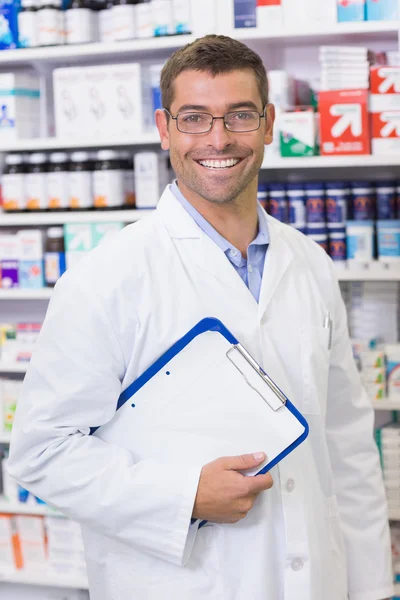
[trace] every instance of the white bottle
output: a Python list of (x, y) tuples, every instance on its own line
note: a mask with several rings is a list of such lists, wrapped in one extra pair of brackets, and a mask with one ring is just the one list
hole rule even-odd
[(115, 41), (128, 40), (136, 38), (136, 8), (137, 0), (115, 0), (114, 5), (111, 10), (111, 14), (113, 33), (113, 40)]
[(36, 47), (38, 43), (37, 9), (36, 0), (22, 0), (22, 9), (18, 14), (18, 28), (19, 40), (21, 47), (25, 48)]
[(47, 46), (60, 45), (64, 43), (64, 15), (61, 8), (62, 4), (62, 0), (40, 0), (40, 5), (37, 13), (38, 33), (38, 41), (40, 46)]
[(50, 154), (50, 164), (48, 168), (47, 179), (47, 207), (52, 210), (67, 210), (69, 207), (69, 174), (68, 155), (64, 151)]
[(113, 4), (112, 0), (107, 0), (105, 7), (100, 10), (98, 14), (98, 19), (99, 41), (103, 43), (108, 43), (114, 41), (114, 34), (112, 12)]
[(65, 12), (66, 44), (80, 44), (95, 42), (95, 21), (96, 15), (90, 4), (85, 0), (71, 0), (69, 7)]
[(149, 38), (153, 37), (154, 33), (153, 17), (152, 8), (152, 1), (145, 1), (136, 5), (136, 29), (137, 37), (141, 39)]
[(174, 28), (176, 34), (191, 34), (191, 26), (190, 3), (188, 0), (173, 0), (173, 6)]
[(133, 157), (131, 153), (127, 151), (122, 151), (124, 152), (120, 152), (120, 157), (123, 162), (124, 176), (124, 183), (125, 203), (127, 206), (134, 207), (136, 202), (135, 185), (135, 180), (133, 164)]
[(151, 4), (152, 10), (152, 17), (155, 37), (174, 34), (175, 30), (173, 10), (172, 0), (152, 0)]
[(93, 207), (92, 171), (92, 166), (89, 153), (87, 152), (80, 151), (72, 153), (71, 160), (69, 183), (69, 191), (70, 199), (69, 204), (71, 209), (88, 209)]
[(26, 208), (29, 210), (45, 210), (47, 207), (47, 173), (46, 154), (42, 153), (35, 153), (30, 155), (29, 160), (28, 172), (26, 176)]
[(16, 154), (8, 154), (5, 159), (5, 170), (2, 179), (2, 186), (3, 204), (4, 210), (24, 210), (26, 205), (25, 189), (26, 167), (22, 155)]

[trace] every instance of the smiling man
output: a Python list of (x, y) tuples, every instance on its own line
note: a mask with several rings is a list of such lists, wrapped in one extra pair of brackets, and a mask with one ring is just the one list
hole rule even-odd
[[(392, 594), (389, 534), (384, 490), (378, 454), (373, 438), (373, 409), (362, 387), (352, 356), (345, 309), (331, 260), (320, 247), (295, 230), (269, 217), (257, 203), (258, 174), (263, 160), (264, 145), (271, 142), (275, 108), (268, 102), (267, 76), (260, 57), (242, 43), (223, 36), (205, 36), (175, 53), (166, 63), (161, 78), (163, 109), (155, 114), (163, 148), (169, 151), (177, 181), (167, 187), (154, 214), (93, 251), (58, 281), (26, 379), (13, 430), (9, 470), (28, 489), (82, 524), (92, 600), (380, 600)], [(196, 323), (207, 316), (219, 317), (305, 416), (311, 429), (308, 439), (264, 476), (248, 477), (242, 473), (265, 462), (264, 448), (254, 448), (255, 455), (217, 457), (209, 464), (198, 464), (193, 450), (202, 438), (184, 430), (178, 412), (168, 421), (169, 410), (161, 389), (147, 404), (140, 441), (133, 436), (128, 449), (118, 438), (112, 445), (90, 435), (91, 429), (111, 422), (121, 393)], [(208, 438), (219, 439), (229, 415), (218, 421), (218, 397), (204, 399), (210, 406)], [(158, 419), (167, 419), (173, 439), (187, 441), (164, 447), (159, 438)], [(196, 406), (189, 391), (186, 401), (194, 422)], [(253, 421), (249, 404), (245, 417)]]

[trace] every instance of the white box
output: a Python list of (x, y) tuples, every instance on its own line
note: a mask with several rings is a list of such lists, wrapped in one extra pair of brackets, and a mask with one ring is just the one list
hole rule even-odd
[(91, 138), (113, 138), (133, 140), (138, 138), (145, 132), (150, 130), (152, 125), (151, 96), (150, 82), (146, 71), (137, 63), (88, 67), (75, 67), (54, 70), (54, 91), (56, 131), (58, 137)]
[(15, 517), (17, 528), (17, 532), (20, 544), (23, 564), (23, 568), (35, 570), (38, 569), (46, 569), (47, 565), (47, 561), (45, 541), (45, 533), (43, 517), (35, 516), (18, 515)]
[(0, 74), (0, 146), (4, 143), (23, 138), (34, 138), (40, 136), (40, 89), (39, 80), (32, 72), (26, 71), (11, 73), (4, 73)]
[(298, 30), (300, 24), (310, 29), (310, 22), (320, 24), (322, 23), (328, 26), (336, 24), (336, 0), (286, 0), (282, 0), (283, 13), (283, 17), (285, 28)]
[(155, 208), (159, 200), (161, 195), (169, 181), (169, 175), (167, 165), (167, 155), (155, 152), (140, 152), (135, 154), (134, 159), (135, 186), (136, 192), (136, 208)]
[(0, 573), (14, 573), (16, 569), (13, 539), (14, 539), (13, 530), (13, 517), (6, 515), (0, 515)]
[(282, 27), (283, 21), (283, 15), (282, 0), (275, 0), (275, 4), (267, 3), (263, 0), (257, 0), (256, 16), (257, 22), (257, 29), (268, 32), (270, 31), (274, 31), (276, 27)]

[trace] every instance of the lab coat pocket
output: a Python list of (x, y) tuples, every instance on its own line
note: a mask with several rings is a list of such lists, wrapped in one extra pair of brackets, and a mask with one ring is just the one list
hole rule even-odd
[(126, 598), (126, 591), (132, 589), (132, 597), (138, 600), (178, 600), (182, 599), (199, 600), (207, 596), (216, 600), (222, 600), (222, 586), (219, 572), (215, 530), (214, 526), (207, 526), (198, 531), (192, 552), (189, 560), (185, 566), (178, 566), (134, 549), (125, 547), (112, 543), (108, 545), (108, 551), (104, 549), (103, 559), (96, 565), (97, 577), (95, 588), (102, 591), (93, 596), (92, 600), (122, 600)]
[(341, 527), (336, 497), (333, 496), (328, 498), (328, 513), (327, 517), (329, 522), (330, 548), (330, 556), (331, 566), (330, 570), (331, 576), (331, 583), (330, 587), (332, 600), (347, 600), (348, 596), (347, 581), (346, 556), (344, 542)]
[(306, 414), (318, 414), (325, 413), (328, 384), (329, 361), (330, 351), (329, 347), (330, 339), (330, 329), (322, 326), (301, 325), (301, 357), (303, 377), (303, 400), (302, 411)]

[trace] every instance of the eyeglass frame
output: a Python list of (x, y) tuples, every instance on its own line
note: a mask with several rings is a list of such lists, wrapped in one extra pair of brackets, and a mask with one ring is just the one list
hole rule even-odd
[[(187, 115), (188, 114), (203, 114), (209, 115), (212, 119), (210, 127), (207, 131), (197, 132), (186, 132), (179, 129), (178, 124), (178, 119), (180, 115), (187, 114), (185, 113), (178, 113), (174, 118), (168, 109), (164, 108), (162, 109), (176, 122), (176, 126), (178, 131), (187, 135), (203, 135), (208, 133), (212, 130), (215, 120), (223, 120), (224, 125), (225, 129), (231, 133), (247, 133), (259, 130), (261, 126), (261, 119), (266, 117), (266, 113), (267, 105), (265, 105), (261, 114), (256, 110), (250, 110), (246, 109), (241, 111), (230, 111), (221, 117), (214, 117), (212, 114), (205, 111), (188, 111)], [(259, 124), (257, 128), (249, 130), (243, 131), (234, 131), (228, 128), (226, 125), (225, 119), (228, 114), (240, 113), (242, 112), (253, 112), (258, 114), (259, 118)]]

